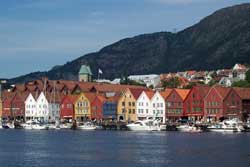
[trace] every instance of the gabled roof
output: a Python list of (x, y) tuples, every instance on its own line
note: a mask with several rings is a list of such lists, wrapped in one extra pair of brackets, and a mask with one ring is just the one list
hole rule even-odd
[(206, 85), (201, 85), (197, 84), (199, 85), (194, 86), (194, 89), (198, 89), (200, 93), (201, 98), (202, 97), (205, 97), (208, 93), (211, 88), (212, 87), (210, 87)]
[[(130, 90), (131, 94), (134, 96), (135, 100), (137, 100), (139, 98), (140, 94), (144, 91), (144, 89), (139, 89), (139, 88), (137, 89), (136, 88), (130, 88), (129, 90)], [(145, 90), (146, 90), (146, 89)]]
[(232, 89), (236, 91), (235, 92), (239, 95), (242, 100), (248, 100), (246, 99), (250, 100), (250, 88), (241, 88), (235, 87)]
[(75, 103), (79, 97), (81, 95), (66, 95), (62, 98), (65, 99), (67, 98), (68, 99), (73, 103)]
[(161, 96), (166, 100), (167, 98), (171, 93), (173, 89), (167, 89), (169, 88), (165, 89), (165, 91), (160, 92)]
[(107, 100), (103, 95), (98, 95), (100, 94), (96, 95), (96, 99), (97, 97), (102, 103)]
[(191, 89), (174, 89), (179, 95), (182, 99), (183, 100), (185, 100), (190, 90)]
[(222, 85), (217, 85), (213, 86), (213, 87), (221, 97), (223, 100), (225, 98), (231, 89), (231, 88), (220, 86)]
[(85, 93), (84, 94), (84, 95), (89, 101), (91, 104), (93, 102), (96, 96), (96, 93), (93, 93), (87, 92)]
[(50, 103), (55, 103), (53, 102), (57, 103), (61, 103), (61, 102), (63, 95), (62, 95), (58, 93), (52, 93), (54, 92), (50, 93), (52, 92), (46, 92), (45, 96), (49, 104)]
[(150, 91), (144, 91), (148, 98), (151, 100), (155, 93), (156, 92)]

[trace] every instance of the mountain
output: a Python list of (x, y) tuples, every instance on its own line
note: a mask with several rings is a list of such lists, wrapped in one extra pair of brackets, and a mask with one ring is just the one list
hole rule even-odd
[(37, 72), (8, 80), (12, 83), (27, 81), (38, 78), (45, 75), (51, 79), (65, 79), (76, 80), (77, 78), (79, 69), (82, 64), (89, 64), (95, 76), (97, 75), (98, 68), (102, 69), (103, 73), (102, 77), (110, 78), (120, 77), (121, 75), (159, 73), (163, 73), (193, 69), (198, 70), (205, 70), (225, 68), (230, 68), (236, 63), (245, 63), (250, 64), (250, 3), (239, 5), (222, 9), (203, 19), (198, 23), (177, 33), (161, 32), (136, 36), (132, 38), (127, 38), (105, 47), (99, 51), (82, 56), (77, 59), (60, 66), (56, 66), (47, 72)]

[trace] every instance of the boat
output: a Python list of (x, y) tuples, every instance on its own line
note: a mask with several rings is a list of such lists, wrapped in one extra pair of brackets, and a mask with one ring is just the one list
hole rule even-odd
[(244, 127), (242, 126), (241, 122), (231, 119), (233, 120), (225, 120), (221, 122), (207, 127), (207, 130), (213, 132), (240, 132), (244, 131)]
[(2, 128), (5, 129), (14, 129), (15, 127), (13, 123), (11, 122), (6, 122), (2, 124)]
[(160, 121), (161, 120), (151, 119), (153, 118), (148, 118), (144, 120), (137, 120), (136, 122), (128, 124), (127, 126), (129, 130), (134, 131), (159, 131), (161, 130)]
[(48, 129), (51, 130), (59, 130), (60, 128), (60, 124), (58, 120), (54, 123), (51, 123), (47, 124)]
[(73, 124), (67, 123), (63, 123), (65, 124), (60, 124), (59, 127), (61, 129), (71, 129), (72, 125)]
[(94, 124), (90, 122), (87, 122), (81, 125), (79, 125), (78, 124), (77, 129), (82, 130), (96, 130), (97, 128)]
[(176, 127), (178, 131), (185, 132), (202, 132), (203, 130), (199, 127), (194, 125), (184, 124), (185, 125), (180, 125)]
[(22, 124), (23, 128), (27, 130), (48, 130), (48, 126), (40, 123), (40, 122), (32, 120), (27, 121), (26, 123)]

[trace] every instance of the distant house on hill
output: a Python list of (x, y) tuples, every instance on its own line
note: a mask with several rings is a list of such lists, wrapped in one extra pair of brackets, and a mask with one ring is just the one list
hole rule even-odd
[(131, 80), (133, 80), (137, 82), (146, 84), (147, 88), (148, 87), (152, 85), (154, 87), (156, 87), (160, 82), (160, 75), (152, 74), (148, 74), (150, 75), (131, 75), (127, 77)]

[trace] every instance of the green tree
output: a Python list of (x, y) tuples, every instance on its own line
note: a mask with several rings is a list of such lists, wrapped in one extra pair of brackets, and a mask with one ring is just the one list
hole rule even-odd
[(217, 82), (213, 79), (211, 79), (208, 84), (210, 86), (212, 86), (216, 84)]
[(180, 86), (180, 81), (178, 77), (175, 77), (171, 78), (171, 79), (167, 81), (163, 81), (162, 86), (163, 84), (164, 89), (167, 88), (176, 88)]
[(234, 87), (250, 87), (250, 83), (245, 80), (240, 80), (242, 81), (235, 82), (231, 85)]

